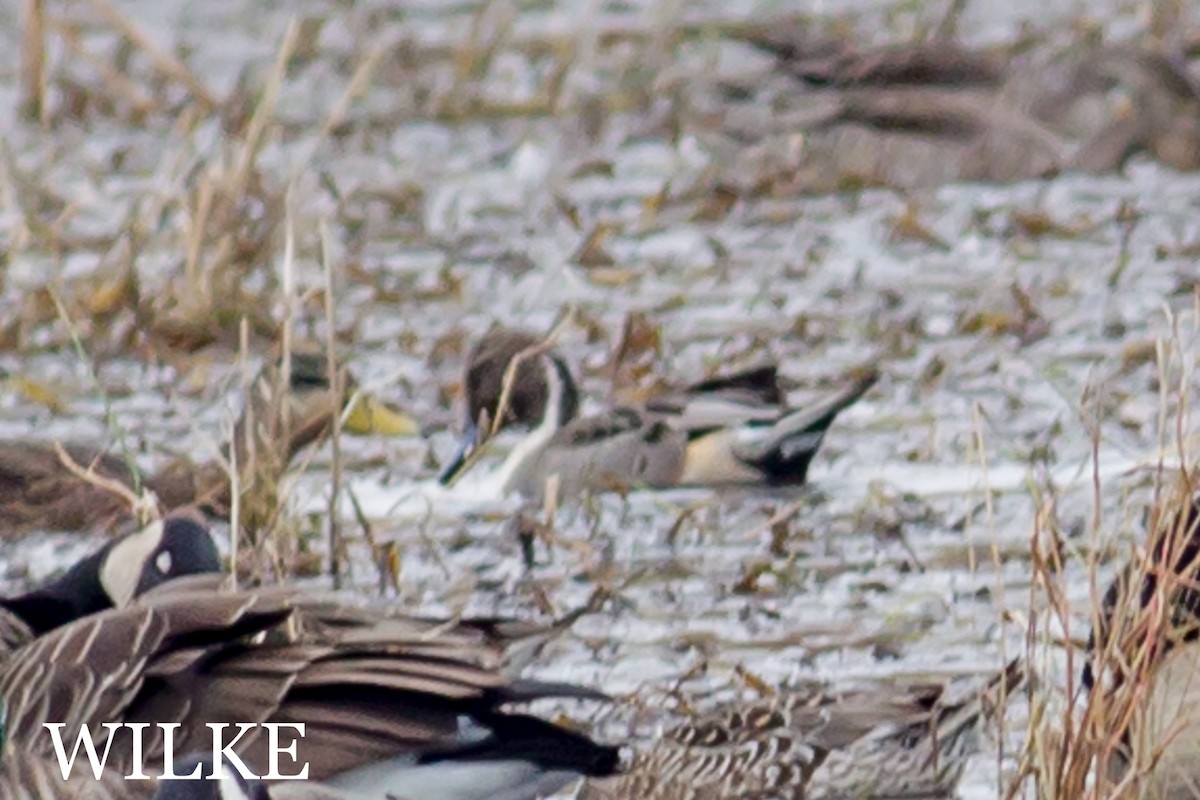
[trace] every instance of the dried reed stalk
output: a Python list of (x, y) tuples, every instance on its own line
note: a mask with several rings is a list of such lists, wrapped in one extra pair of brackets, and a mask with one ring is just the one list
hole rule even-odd
[[(262, 92), (258, 99), (231, 167), (227, 168), (223, 163), (210, 164), (197, 180), (196, 198), (188, 216), (188, 236), (186, 246), (185, 275), (189, 294), (204, 299), (202, 305), (206, 307), (213, 303), (212, 287), (222, 285), (213, 278), (229, 265), (236, 255), (234, 231), (211, 230), (216, 223), (228, 219), (236, 226), (243, 218), (235, 210), (250, 192), (259, 154), (266, 142), (266, 133), (275, 118), (274, 113), (287, 67), (298, 42), (299, 25), (293, 20), (286, 31)], [(207, 259), (207, 266), (202, 269), (201, 259), (210, 238), (216, 242)]]
[(90, 485), (121, 498), (128, 504), (132, 516), (138, 524), (144, 524), (160, 516), (157, 499), (152, 492), (136, 493), (119, 481), (97, 474), (91, 466), (85, 468), (78, 464), (59, 442), (55, 441), (53, 445), (59, 461), (71, 474)]
[(62, 41), (70, 55), (70, 60), (84, 63), (96, 73), (106, 85), (110, 94), (128, 103), (135, 116), (144, 116), (156, 108), (156, 101), (132, 80), (119, 72), (108, 61), (98, 58), (84, 47), (74, 27), (50, 17), (47, 21), (48, 26)]
[(46, 112), (45, 93), (46, 86), (45, 69), (45, 32), (46, 25), (45, 0), (25, 0), (23, 5), (21, 51), (21, 100), (20, 105), (22, 115), (30, 119), (44, 121)]
[[(344, 414), (337, 414), (334, 419), (330, 434), (332, 451), (331, 490), (329, 513), (329, 569), (334, 589), (340, 589), (342, 581), (340, 565), (343, 546), (339, 506), (343, 469), (341, 442), (341, 432)], [(326, 356), (333, 397), (338, 399), (342, 398), (346, 390), (343, 372), (339, 369), (336, 354), (336, 319), (334, 303), (334, 281), (329, 229), (326, 221), (322, 220), (319, 227), (321, 259), (325, 283), (324, 307), (326, 328)]]
[(216, 108), (218, 104), (214, 97), (195, 74), (180, 60), (156, 44), (152, 38), (119, 12), (106, 0), (89, 0), (90, 4), (107, 23), (126, 39), (145, 54), (155, 68), (169, 78), (183, 85), (197, 101), (209, 109)]
[[(1182, 732), (1182, 724), (1167, 727), (1158, 741), (1139, 741), (1129, 738), (1145, 713), (1146, 702), (1156, 688), (1157, 670), (1169, 649), (1200, 634), (1200, 621), (1196, 620), (1200, 564), (1187, 562), (1200, 542), (1200, 514), (1194, 505), (1200, 473), (1189, 446), (1191, 439), (1188, 405), (1195, 365), (1194, 343), (1200, 331), (1200, 300), (1196, 301), (1192, 331), (1183, 331), (1179, 317), (1168, 313), (1172, 336), (1157, 343), (1159, 375), (1159, 451), (1146, 545), (1134, 547), (1126, 565), (1105, 593), (1100, 588), (1101, 537), (1105, 489), (1100, 479), (1101, 430), (1096, 413), (1082, 415), (1091, 437), (1093, 452), (1091, 550), (1082, 556), (1089, 585), (1090, 639), (1086, 667), (1092, 679), (1092, 690), (1080, 692), (1081, 662), (1069, 645), (1076, 637), (1070, 627), (1078, 615), (1069, 598), (1065, 578), (1069, 550), (1052, 523), (1048, 501), (1036, 518), (1031, 547), (1033, 577), (1029, 606), (1046, 611), (1030, 613), (1027, 641), (1031, 656), (1048, 644), (1054, 647), (1056, 635), (1045, 630), (1053, 621), (1068, 644), (1065, 654), (1067, 680), (1057, 699), (1045, 689), (1034, 693), (1020, 773), (1010, 787), (1009, 796), (1016, 797), (1024, 780), (1032, 780), (1034, 796), (1040, 800), (1093, 799), (1139, 796), (1172, 738)], [(1168, 454), (1177, 455), (1181, 467), (1168, 467)]]

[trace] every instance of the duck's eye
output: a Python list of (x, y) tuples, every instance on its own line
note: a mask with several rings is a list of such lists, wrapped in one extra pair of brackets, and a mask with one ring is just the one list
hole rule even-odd
[(161, 574), (169, 574), (172, 566), (172, 558), (169, 551), (163, 551), (155, 558), (155, 565)]

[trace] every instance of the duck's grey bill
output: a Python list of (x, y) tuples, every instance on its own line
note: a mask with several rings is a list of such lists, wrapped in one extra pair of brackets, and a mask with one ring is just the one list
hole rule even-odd
[(466, 427), (454, 455), (443, 468), (438, 479), (439, 483), (444, 486), (450, 485), (459, 475), (466, 463), (470, 455), (475, 449), (477, 445), (478, 428), (475, 422), (471, 422)]

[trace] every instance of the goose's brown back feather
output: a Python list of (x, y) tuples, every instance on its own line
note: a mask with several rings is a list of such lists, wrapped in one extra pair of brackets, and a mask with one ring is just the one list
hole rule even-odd
[[(46, 721), (65, 722), (64, 739), (71, 742), (81, 725), (99, 726), (103, 722), (181, 722), (175, 745), (177, 753), (212, 749), (206, 722), (306, 722), (298, 760), (310, 764), (312, 777), (318, 780), (382, 757), (438, 744), (456, 732), (459, 714), (485, 710), (503, 700), (507, 681), (493, 669), (496, 654), (477, 630), (410, 619), (364, 614), (357, 622), (338, 608), (304, 600), (286, 589), (208, 595), (171, 591), (148, 596), (142, 605), (98, 615), (40, 638), (0, 667), (0, 695), (6, 699), (10, 742), (33, 756), (52, 757), (51, 742), (40, 726)], [(260, 729), (245, 735), (236, 750), (250, 763), (266, 771), (266, 734)], [(127, 737), (115, 741), (111, 764), (127, 770), (132, 746)], [(149, 764), (161, 763), (162, 738), (147, 730), (145, 755)]]
[(152, 797), (154, 789), (153, 782), (126, 781), (123, 776), (114, 770), (104, 771), (98, 781), (89, 770), (81, 770), (67, 781), (63, 781), (57, 762), (52, 758), (31, 755), (11, 748), (0, 755), (0, 797), (10, 800), (147, 800)]

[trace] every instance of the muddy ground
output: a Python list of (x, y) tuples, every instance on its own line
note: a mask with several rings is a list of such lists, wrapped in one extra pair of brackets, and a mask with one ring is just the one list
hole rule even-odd
[[(347, 580), (359, 598), (434, 613), (466, 611), (541, 617), (578, 607), (602, 586), (614, 597), (541, 656), (532, 673), (600, 686), (619, 698), (611, 708), (564, 708), (605, 736), (651, 737), (673, 709), (786, 682), (977, 674), (1026, 649), (1029, 617), (1053, 628), (1030, 580), (1034, 529), (1057, 531), (1068, 563), (1061, 579), (1078, 605), (1069, 636), (1086, 635), (1089, 596), (1140, 535), (1160, 456), (1177, 462), (1176, 399), (1180, 383), (1194, 390), (1199, 179), (1137, 158), (1120, 174), (900, 192), (878, 189), (820, 196), (730, 195), (711, 180), (732, 158), (704, 123), (723, 77), (767, 81), (772, 59), (725, 35), (746, 20), (769, 20), (779, 4), (625, 2), (515, 3), (376, 2), (264, 4), (190, 3), (48, 4), (47, 94), (41, 122), (5, 114), (1, 176), (0, 366), (10, 377), (0, 401), (0, 434), (111, 443), (119, 427), (148, 466), (172, 453), (207, 459), (236, 412), (238, 320), (257, 356), (290, 310), (298, 336), (324, 337), (322, 236), (329, 248), (337, 333), (363, 383), (423, 418), (428, 440), (345, 442), (347, 482), (372, 519), (373, 537), (397, 547), (399, 586), (384, 586), (345, 501), (341, 507), (356, 556)], [(563, 341), (593, 408), (621, 390), (777, 360), (796, 404), (837, 386), (853, 367), (879, 361), (881, 382), (836, 422), (803, 490), (688, 491), (597, 497), (550, 517), (527, 562), (516, 505), (473, 479), (447, 495), (427, 485), (453, 447), (460, 362), (468, 342), (495, 321), (546, 331), (569, 306), (580, 320)], [(1142, 4), (968, 3), (956, 21), (965, 41), (993, 43), (1028, 30), (1097, 27), (1119, 37), (1145, 25)], [(874, 40), (901, 39), (941, 18), (943, 7), (865, 2), (809, 7), (820, 25), (850, 25)], [(50, 573), (96, 540), (51, 533), (0, 545), (0, 576), (10, 589)], [(305, 528), (320, 529), (327, 514), (330, 454), (322, 449), (297, 481), (292, 506)], [(970, 797), (998, 796), (995, 750), (974, 763), (962, 791)], [(114, 31), (130, 23), (191, 72), (181, 76)], [(1036, 648), (1048, 684), (1064, 680), (1064, 651), (1060, 642)], [(16, 109), (21, 92), (15, 56), (0, 72), (0, 108)], [(8, 53), (21, 47), (17, 4), (8, 4), (0, 34)], [(292, 18), (298, 20), (285, 71), (273, 66)], [(1010, 716), (1009, 755), (1021, 742), (1021, 710)]]

